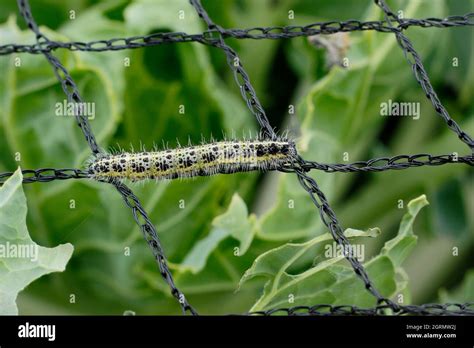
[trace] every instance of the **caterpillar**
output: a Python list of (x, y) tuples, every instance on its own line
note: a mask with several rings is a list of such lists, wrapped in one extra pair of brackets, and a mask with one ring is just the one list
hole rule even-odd
[(238, 140), (215, 142), (193, 146), (149, 152), (123, 152), (116, 154), (99, 153), (89, 162), (87, 171), (90, 178), (101, 181), (127, 179), (133, 181), (152, 179), (161, 180), (165, 179), (188, 178), (200, 176), (209, 176), (217, 174), (227, 174), (239, 172), (276, 170), (281, 166), (294, 161), (297, 154), (294, 141), (279, 138), (275, 140)]

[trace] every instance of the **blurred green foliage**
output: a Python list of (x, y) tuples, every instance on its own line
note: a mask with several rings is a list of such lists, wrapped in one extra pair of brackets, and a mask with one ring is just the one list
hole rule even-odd
[(0, 187), (0, 244), (1, 248), (0, 279), (0, 315), (14, 315), (19, 313), (16, 303), (18, 293), (36, 279), (45, 274), (63, 271), (73, 252), (73, 247), (69, 243), (52, 248), (41, 247), (31, 240), (26, 224), (27, 206), (22, 186), (22, 172), (18, 169), (12, 177), (7, 180), (5, 184)]
[[(279, 129), (291, 128), (303, 157), (321, 162), (343, 162), (346, 151), (350, 161), (403, 153), (466, 154), (468, 150), (446, 126), (427, 101), (393, 35), (373, 32), (350, 33), (349, 68), (325, 68), (324, 55), (304, 38), (288, 40), (227, 40), (236, 49), (273, 125)], [(256, 173), (220, 176), (175, 182), (136, 184), (132, 186), (157, 228), (178, 286), (200, 313), (247, 312), (262, 294), (263, 279), (247, 281), (235, 294), (242, 276), (259, 256), (288, 242), (303, 243), (326, 233), (317, 210), (294, 176), (274, 173), (263, 176)], [(96, 118), (90, 123), (102, 148), (135, 147), (193, 142), (234, 133), (239, 136), (257, 131), (257, 124), (243, 102), (222, 52), (193, 42), (103, 53), (55, 51), (78, 85), (84, 100), (96, 103)], [(28, 227), (34, 241), (47, 247), (69, 242), (76, 248), (65, 272), (48, 275), (30, 285), (19, 297), (20, 314), (120, 314), (129, 309), (139, 314), (180, 313), (127, 207), (112, 187), (85, 180), (25, 185), (28, 206)], [(366, 244), (368, 256), (378, 254), (385, 241), (394, 237), (408, 201), (424, 193), (432, 205), (416, 220), (418, 243), (404, 265), (413, 302), (438, 301), (438, 288), (456, 286), (473, 262), (474, 236), (474, 191), (472, 174), (465, 165), (449, 165), (370, 174), (338, 174), (312, 173), (332, 204), (343, 226), (363, 230), (376, 225), (383, 233)], [(62, 102), (65, 97), (44, 56), (23, 54), (0, 57), (0, 171), (47, 167), (80, 167), (90, 154), (74, 119), (55, 116), (55, 102)], [(74, 1), (34, 0), (31, 9), (43, 31), (53, 40), (87, 41), (167, 31), (201, 32), (206, 28), (186, 0)], [(472, 28), (435, 29), (413, 28), (406, 31), (424, 62), (437, 92), (453, 117), (469, 134), (474, 134), (473, 86), (474, 70)], [(384, 17), (372, 1), (272, 0), (202, 0), (212, 18), (223, 27), (239, 27), (305, 24), (317, 21), (353, 19), (376, 20)], [(405, 18), (442, 17), (474, 11), (474, 1), (425, 0), (411, 1), (388, 1), (393, 9), (401, 9)], [(34, 43), (34, 37), (17, 15), (14, 2), (0, 0), (0, 43)], [(380, 103), (388, 99), (421, 102), (421, 119), (379, 117)], [(310, 257), (299, 260), (300, 270), (311, 268), (314, 260)], [(288, 104), (296, 105), (295, 115), (289, 114)], [(459, 67), (452, 67), (453, 57), (459, 58)], [(21, 68), (14, 66), (16, 57), (21, 57)], [(177, 11), (183, 10), (186, 18), (180, 21)], [(185, 106), (185, 115), (178, 113), (180, 104)], [(14, 161), (16, 152), (21, 154), (21, 162)], [(295, 14), (293, 21), (287, 17), (291, 9)], [(77, 302), (70, 304), (70, 294), (74, 294)], [(70, 19), (70, 10), (75, 10), (75, 19)]]

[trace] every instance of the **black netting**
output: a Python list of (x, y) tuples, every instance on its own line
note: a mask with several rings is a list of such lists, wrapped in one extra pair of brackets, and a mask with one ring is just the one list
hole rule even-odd
[[(439, 27), (474, 26), (474, 13), (458, 16), (451, 16), (443, 19), (437, 18), (418, 19), (398, 18), (383, 0), (374, 0), (384, 13), (386, 20), (365, 22), (355, 20), (314, 23), (304, 26), (261, 27), (245, 29), (225, 29), (213, 22), (199, 0), (190, 0), (191, 4), (207, 26), (207, 30), (200, 34), (191, 35), (183, 32), (159, 33), (141, 36), (84, 42), (65, 42), (51, 41), (39, 29), (32, 14), (27, 0), (18, 0), (19, 10), (29, 28), (36, 34), (36, 43), (32, 45), (9, 44), (0, 46), (0, 55), (18, 53), (43, 54), (52, 66), (55, 74), (60, 82), (69, 102), (82, 102), (79, 90), (67, 70), (52, 53), (58, 49), (101, 52), (106, 51), (138, 48), (157, 45), (190, 42), (196, 42), (221, 49), (225, 54), (243, 98), (259, 124), (263, 135), (272, 139), (276, 134), (268, 119), (236, 52), (225, 42), (225, 38), (248, 39), (288, 39), (297, 37), (344, 32), (372, 30), (394, 34), (417, 80), (436, 111), (446, 124), (471, 151), (469, 155), (446, 154), (434, 155), (424, 153), (377, 158), (346, 164), (335, 163), (331, 164), (308, 161), (300, 157), (294, 165), (280, 168), (281, 172), (294, 173), (318, 210), (322, 220), (338, 244), (346, 248), (349, 243), (335, 214), (317, 183), (306, 173), (315, 169), (330, 173), (339, 172), (364, 172), (408, 169), (412, 167), (445, 165), (449, 164), (474, 165), (474, 141), (450, 116), (435, 92), (419, 55), (403, 31), (412, 26), (424, 28)], [(382, 296), (374, 286), (362, 264), (348, 252), (346, 257), (355, 272), (364, 283), (366, 288), (377, 300), (378, 305), (373, 308), (361, 308), (351, 305), (339, 305), (317, 304), (313, 306), (300, 306), (289, 308), (281, 308), (246, 314), (259, 315), (283, 314), (290, 315), (404, 315), (408, 314), (423, 315), (474, 315), (474, 303), (458, 303), (411, 305), (401, 306)], [(133, 215), (154, 255), (161, 274), (184, 313), (197, 314), (180, 290), (176, 287), (155, 228), (140, 202), (131, 189), (122, 183), (111, 182), (123, 198)], [(80, 169), (65, 169), (43, 168), (35, 170), (23, 170), (24, 183), (87, 178), (87, 173)], [(79, 111), (75, 117), (93, 154), (101, 152), (86, 116)], [(14, 173), (0, 173), (0, 185)]]

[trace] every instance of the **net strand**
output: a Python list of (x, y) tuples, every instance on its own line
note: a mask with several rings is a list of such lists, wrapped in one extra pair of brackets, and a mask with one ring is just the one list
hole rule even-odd
[[(72, 78), (66, 68), (62, 65), (60, 61), (53, 56), (50, 52), (43, 52), (44, 55), (53, 67), (55, 75), (61, 84), (63, 90), (67, 96), (68, 102), (72, 103), (73, 102), (82, 104), (83, 102), (78, 89)], [(19, 11), (21, 15), (24, 19), (27, 25), (35, 34), (37, 43), (44, 42), (51, 42), (45, 35), (41, 33), (33, 17), (28, 0), (17, 0)], [(99, 148), (93, 134), (87, 117), (82, 114), (82, 108), (78, 108), (74, 110), (74, 115), (78, 125), (81, 129), (86, 140), (93, 153), (99, 153)]]
[[(125, 184), (118, 182), (113, 182), (113, 184), (122, 197), (126, 204), (131, 210), (135, 221), (138, 225), (147, 243), (152, 251), (158, 266), (161, 275), (168, 285), (171, 293), (177, 300), (184, 314), (188, 312), (194, 315), (197, 313), (189, 303), (182, 292), (176, 287), (171, 273), (168, 267), (166, 258), (155, 228), (139, 200), (129, 188)], [(75, 83), (65, 67), (49, 52), (45, 52), (44, 54), (48, 61), (53, 67), (54, 72), (70, 102), (82, 103), (82, 99)], [(17, 2), (20, 13), (26, 22), (28, 27), (35, 33), (37, 41), (43, 40), (50, 41), (47, 37), (41, 33), (33, 17), (28, 0), (19, 0)], [(76, 109), (75, 118), (84, 135), (84, 136), (90, 147), (93, 154), (99, 153), (100, 151), (93, 134), (86, 116), (81, 114), (81, 109)], [(75, 172), (70, 178), (76, 178), (80, 174)], [(47, 177), (43, 177), (39, 176), (39, 181), (45, 181)], [(67, 177), (59, 177), (64, 180)], [(61, 172), (58, 174), (66, 174)]]
[(263, 135), (271, 139), (275, 139), (278, 137), (270, 124), (263, 108), (250, 81), (249, 77), (243, 67), (239, 57), (235, 51), (230, 46), (226, 44), (222, 35), (222, 31), (221, 27), (215, 24), (211, 19), (199, 0), (190, 0), (191, 4), (197, 12), (198, 16), (202, 18), (206, 24), (209, 30), (216, 29), (219, 34), (217, 40), (207, 41), (208, 44), (220, 49), (225, 53), (228, 65), (233, 73), (235, 82), (239, 87), (242, 96), (247, 105), (248, 108), (257, 120), (261, 128)]
[[(413, 155), (399, 155), (391, 157), (384, 157), (376, 158), (364, 161), (359, 161), (348, 164), (335, 163), (331, 164), (327, 163), (322, 163), (300, 159), (301, 162), (279, 168), (280, 172), (292, 172), (294, 169), (299, 168), (304, 171), (318, 170), (330, 173), (340, 172), (344, 173), (361, 172), (379, 172), (391, 170), (402, 170), (410, 168), (426, 166), (439, 166), (447, 164), (462, 164), (474, 166), (474, 155), (463, 156), (459, 157), (453, 154), (438, 155), (424, 154), (417, 154)], [(22, 170), (23, 178), (23, 183), (44, 182), (48, 182), (56, 180), (77, 179), (89, 179), (88, 173), (82, 169), (74, 168), (57, 169), (53, 168), (41, 168), (36, 170), (28, 169)], [(0, 174), (0, 185), (15, 173), (13, 172), (4, 172)]]
[[(390, 300), (382, 296), (371, 281), (366, 271), (361, 263), (356, 258), (353, 254), (350, 243), (344, 235), (341, 227), (334, 212), (330, 206), (324, 194), (319, 188), (315, 180), (307, 175), (306, 172), (297, 169), (295, 172), (301, 185), (308, 193), (311, 199), (319, 211), (321, 219), (329, 230), (336, 243), (344, 249), (341, 250), (349, 250), (350, 252), (346, 253), (345, 257), (349, 262), (357, 275), (364, 283), (366, 289), (377, 299), (377, 304), (386, 303), (394, 310), (398, 310), (397, 305)], [(190, 0), (190, 2), (197, 12), (200, 17), (205, 21), (209, 29), (218, 28), (212, 21), (200, 2), (200, 0)], [(265, 115), (262, 107), (261, 113), (254, 113), (261, 127), (266, 130), (267, 123), (266, 116), (264, 121), (258, 116)], [(226, 52), (233, 50), (224, 43), (222, 36), (219, 45), (215, 45)], [(253, 88), (248, 78), (247, 74), (240, 74), (245, 81), (245, 86), (253, 92)], [(253, 111), (252, 107), (254, 104), (247, 103), (250, 110)], [(242, 84), (236, 83), (242, 88)]]
[(266, 316), (282, 314), (290, 316), (326, 316), (341, 315), (345, 316), (349, 315), (356, 316), (354, 315), (375, 316), (390, 313), (397, 316), (410, 315), (436, 316), (440, 315), (448, 316), (470, 316), (474, 315), (474, 302), (461, 303), (432, 304), (398, 306), (399, 312), (391, 312), (390, 306), (386, 305), (380, 305), (370, 308), (363, 308), (351, 305), (338, 305), (320, 304), (312, 306), (298, 306), (287, 308), (278, 308), (265, 311), (256, 311), (248, 314), (259, 316)]
[(384, 12), (387, 23), (393, 28), (397, 41), (403, 52), (406, 59), (411, 66), (415, 77), (425, 93), (426, 97), (430, 100), (435, 110), (443, 119), (449, 128), (457, 134), (459, 139), (469, 147), (472, 153), (474, 153), (474, 142), (470, 136), (460, 128), (460, 126), (453, 120), (444, 106), (439, 99), (430, 81), (428, 74), (425, 69), (420, 56), (414, 48), (411, 42), (405, 34), (398, 28), (393, 27), (391, 20), (399, 21), (398, 17), (393, 13), (384, 0), (374, 0), (375, 2)]
[(8, 55), (14, 53), (20, 53), (39, 54), (59, 49), (66, 49), (72, 51), (98, 52), (140, 48), (166, 44), (193, 42), (208, 43), (219, 41), (219, 33), (223, 38), (248, 39), (258, 40), (267, 39), (274, 40), (304, 37), (322, 34), (334, 34), (340, 32), (367, 31), (371, 30), (386, 33), (392, 33), (398, 29), (405, 30), (411, 27), (430, 28), (443, 28), (474, 25), (474, 13), (450, 16), (443, 19), (437, 18), (415, 19), (411, 18), (399, 19), (397, 27), (389, 26), (386, 21), (360, 21), (356, 20), (323, 22), (318, 22), (307, 25), (278, 26), (266, 27), (255, 27), (243, 29), (226, 29), (221, 27), (217, 29), (207, 30), (200, 34), (190, 34), (183, 32), (152, 33), (147, 35), (97, 40), (86, 42), (74, 41), (70, 42), (50, 41), (43, 41), (30, 45), (13, 43), (0, 45), (0, 55)]
[[(0, 44), (0, 56), (16, 53), (43, 54), (50, 64), (66, 95), (69, 102), (83, 103), (80, 93), (69, 72), (51, 52), (59, 48), (75, 51), (90, 51), (97, 52), (139, 48), (169, 43), (196, 42), (217, 48), (223, 51), (245, 102), (266, 136), (272, 138), (276, 136), (237, 53), (224, 40), (228, 38), (245, 39), (285, 39), (322, 34), (371, 30), (394, 34), (398, 43), (411, 67), (415, 77), (438, 114), (442, 117), (446, 125), (474, 152), (474, 141), (451, 117), (434, 90), (419, 55), (403, 31), (409, 27), (440, 28), (474, 25), (474, 13), (443, 18), (409, 19), (398, 18), (383, 0), (374, 0), (384, 13), (385, 20), (364, 22), (355, 20), (311, 23), (305, 26), (287, 26), (257, 27), (245, 29), (225, 29), (213, 22), (199, 0), (188, 0), (206, 24), (207, 30), (199, 34), (189, 34), (181, 32), (159, 33), (141, 36), (84, 42), (62, 42), (52, 41), (41, 32), (32, 15), (28, 0), (17, 0), (19, 11), (31, 31), (35, 34), (36, 43), (31, 45)], [(420, 154), (384, 157), (344, 164), (340, 163), (328, 164), (305, 160), (299, 156), (297, 163), (278, 169), (283, 172), (294, 173), (318, 210), (321, 219), (336, 242), (347, 250), (352, 250), (340, 224), (328, 201), (315, 180), (307, 174), (312, 170), (321, 170), (329, 173), (340, 172), (377, 172), (389, 170), (399, 170), (423, 166), (435, 166), (460, 163), (474, 166), (474, 154), (461, 156), (456, 153), (442, 155)], [(299, 306), (287, 308), (279, 308), (243, 314), (256, 315), (286, 314), (291, 315), (377, 315), (390, 313), (397, 315), (474, 315), (474, 302), (412, 305), (400, 305), (385, 297), (375, 288), (362, 264), (350, 252), (345, 255), (354, 271), (377, 301), (377, 305), (371, 308), (363, 308), (352, 305), (319, 304), (312, 306)], [(156, 230), (139, 200), (124, 183), (109, 181), (121, 195), (132, 214), (155, 258), (161, 275), (168, 285), (172, 295), (176, 298), (184, 313), (198, 315), (175, 284)], [(80, 169), (68, 168), (62, 169), (42, 168), (35, 170), (22, 170), (24, 183), (45, 182), (56, 180), (81, 179), (88, 178), (87, 172)], [(87, 118), (79, 111), (75, 117), (92, 152), (96, 154), (101, 151), (96, 141)], [(11, 176), (13, 172), (0, 173), (0, 185)]]

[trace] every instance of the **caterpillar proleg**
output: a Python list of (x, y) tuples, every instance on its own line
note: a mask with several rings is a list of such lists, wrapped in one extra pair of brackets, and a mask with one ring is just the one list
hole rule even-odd
[(277, 170), (282, 164), (291, 163), (296, 159), (296, 150), (294, 142), (285, 139), (267, 140), (260, 140), (240, 140), (225, 141), (151, 152), (124, 152), (117, 154), (106, 154), (102, 153), (93, 158), (88, 165), (88, 173), (91, 178), (96, 180), (125, 179), (136, 181), (148, 179), (155, 179), (160, 180), (165, 179), (188, 178), (199, 176), (208, 176), (218, 174), (227, 174), (239, 172)]

